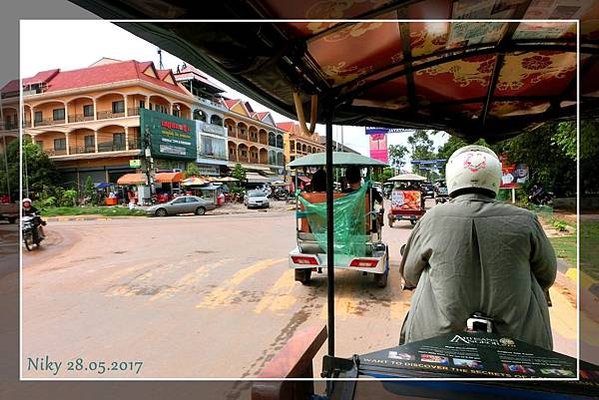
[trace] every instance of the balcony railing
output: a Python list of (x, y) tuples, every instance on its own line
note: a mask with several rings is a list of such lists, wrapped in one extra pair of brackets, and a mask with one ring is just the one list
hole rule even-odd
[(98, 142), (98, 152), (102, 152), (121, 151), (125, 151), (126, 149), (125, 143), (104, 142), (100, 142), (99, 144)]
[(14, 130), (18, 129), (18, 124), (16, 123), (10, 123), (8, 124), (4, 124), (2, 127), (2, 124), (0, 124), (0, 128), (5, 131)]
[(120, 113), (114, 113), (111, 111), (101, 111), (97, 112), (97, 119), (103, 119), (118, 118), (126, 116), (124, 112)]
[(137, 108), (128, 108), (127, 111), (128, 116), (136, 116), (140, 114), (140, 110), (139, 107), (135, 107)]
[(44, 152), (49, 155), (48, 156), (52, 157), (53, 156), (57, 156), (66, 155), (67, 153), (66, 148), (64, 149), (45, 149)]
[(65, 119), (55, 120), (52, 118), (48, 118), (46, 119), (36, 120), (34, 126), (45, 126), (52, 125), (63, 124), (65, 123)]
[(69, 114), (68, 119), (70, 123), (75, 122), (80, 122), (89, 121), (94, 119), (93, 115), (75, 114), (74, 115), (70, 115)]
[(69, 147), (69, 154), (71, 155), (80, 154), (84, 154), (95, 153), (95, 146), (73, 146)]
[(140, 140), (138, 139), (129, 139), (129, 150), (137, 150), (141, 149), (140, 144)]

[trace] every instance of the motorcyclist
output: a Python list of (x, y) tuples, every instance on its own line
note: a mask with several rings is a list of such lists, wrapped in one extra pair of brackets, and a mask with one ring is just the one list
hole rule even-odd
[(400, 267), (400, 272), (408, 288), (416, 287), (410, 310), (402, 327), (400, 343), (417, 341), (447, 333), (465, 330), (467, 320), (475, 311), (493, 319), (497, 334), (509, 336), (549, 349), (553, 347), (548, 307), (544, 292), (555, 282), (557, 262), (553, 249), (535, 215), (527, 210), (505, 203), (495, 201), (502, 175), (500, 161), (490, 149), (480, 146), (466, 146), (453, 153), (446, 166), (447, 187), (451, 201), (430, 209), (415, 227), (406, 245)]
[(33, 216), (34, 218), (33, 222), (35, 227), (37, 228), (37, 231), (42, 239), (45, 238), (45, 235), (43, 227), (45, 223), (41, 218), (40, 214), (38, 209), (32, 205), (32, 201), (28, 198), (24, 198), (22, 201), (22, 216)]

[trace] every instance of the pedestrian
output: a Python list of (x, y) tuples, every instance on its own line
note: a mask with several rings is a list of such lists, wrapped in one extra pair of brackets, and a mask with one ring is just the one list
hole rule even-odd
[(552, 247), (535, 215), (527, 210), (495, 200), (501, 179), (501, 163), (493, 151), (483, 146), (466, 146), (453, 153), (446, 166), (447, 187), (451, 201), (434, 207), (424, 215), (416, 225), (407, 243), (400, 266), (400, 272), (407, 288), (416, 288), (409, 311), (401, 331), (400, 343), (417, 341), (447, 333), (465, 331), (467, 319), (477, 312), (494, 320), (494, 330), (500, 335), (508, 336), (548, 349), (553, 348), (552, 335), (547, 302), (543, 291), (552, 286), (556, 277), (557, 261)]

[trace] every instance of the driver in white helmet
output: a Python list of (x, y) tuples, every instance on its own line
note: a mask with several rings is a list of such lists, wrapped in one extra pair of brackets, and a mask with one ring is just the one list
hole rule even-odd
[(40, 213), (38, 209), (32, 205), (32, 201), (28, 198), (24, 198), (22, 201), (22, 216), (34, 216), (34, 224), (38, 227), (38, 231), (41, 237), (41, 238), (45, 238), (45, 233), (43, 227), (46, 223), (41, 219)]
[(412, 298), (410, 310), (402, 327), (400, 343), (406, 343), (425, 339), (447, 333), (464, 331), (469, 317), (477, 311), (493, 320), (494, 329), (498, 334), (508, 336), (549, 349), (553, 347), (548, 307), (544, 292), (555, 282), (557, 265), (555, 253), (535, 215), (527, 210), (495, 200), (501, 179), (501, 164), (495, 153), (486, 147), (470, 145), (457, 150), (449, 159), (446, 168), (447, 188), (452, 201), (432, 208), (416, 225), (406, 245), (400, 267), (400, 272), (407, 288), (416, 288)]

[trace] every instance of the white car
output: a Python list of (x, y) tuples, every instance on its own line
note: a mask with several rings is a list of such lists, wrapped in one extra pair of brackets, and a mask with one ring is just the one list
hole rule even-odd
[(244, 197), (244, 204), (248, 208), (269, 208), (269, 200), (266, 193), (262, 191), (249, 191)]

